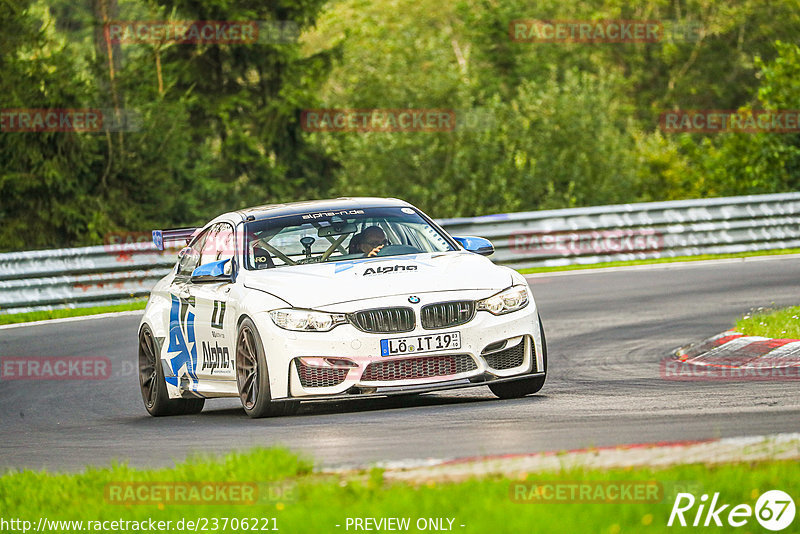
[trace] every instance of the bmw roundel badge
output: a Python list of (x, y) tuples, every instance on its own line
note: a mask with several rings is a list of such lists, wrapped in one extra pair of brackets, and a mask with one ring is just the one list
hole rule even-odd
[(409, 302), (413, 304), (416, 304), (420, 302), (420, 298), (416, 296), (410, 296), (408, 299)]

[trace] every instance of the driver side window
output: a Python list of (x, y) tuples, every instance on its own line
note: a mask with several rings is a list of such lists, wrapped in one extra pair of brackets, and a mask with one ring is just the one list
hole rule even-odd
[(212, 228), (201, 249), (201, 256), (199, 265), (204, 265), (216, 261), (227, 259), (232, 259), (234, 255), (234, 234), (232, 226), (226, 223), (217, 223)]
[(179, 261), (177, 275), (181, 277), (190, 277), (194, 269), (198, 266), (204, 244), (211, 230), (210, 228), (200, 234), (192, 243), (182, 251), (182, 255)]

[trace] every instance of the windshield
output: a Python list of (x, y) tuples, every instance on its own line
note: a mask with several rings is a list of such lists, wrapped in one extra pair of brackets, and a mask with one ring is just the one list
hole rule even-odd
[(406, 207), (372, 208), (307, 213), (250, 222), (246, 224), (247, 248), (247, 269), (262, 269), (292, 265), (338, 261), (369, 257), (379, 257), (450, 251), (455, 250), (440, 232), (431, 226), (416, 210)]

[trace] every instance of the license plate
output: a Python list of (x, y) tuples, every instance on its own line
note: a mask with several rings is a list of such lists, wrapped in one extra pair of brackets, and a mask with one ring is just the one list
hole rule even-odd
[(397, 338), (383, 339), (380, 341), (381, 351), (381, 356), (386, 356), (416, 353), (422, 353), (447, 350), (455, 350), (460, 349), (461, 345), (460, 340), (460, 332), (452, 332), (418, 336)]

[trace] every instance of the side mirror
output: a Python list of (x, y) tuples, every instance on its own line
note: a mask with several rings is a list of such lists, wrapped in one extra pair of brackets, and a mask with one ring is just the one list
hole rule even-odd
[(453, 237), (465, 250), (482, 255), (487, 256), (493, 254), (495, 250), (492, 243), (488, 240), (484, 238), (472, 236), (464, 236), (462, 237)]
[(178, 254), (178, 259), (176, 267), (178, 273), (183, 273), (183, 277), (195, 266), (199, 263), (200, 253), (191, 247), (184, 247)]
[(198, 267), (192, 272), (191, 281), (195, 283), (212, 282), (232, 282), (233, 278), (231, 273), (225, 273), (225, 266), (231, 259), (226, 259), (205, 264)]

